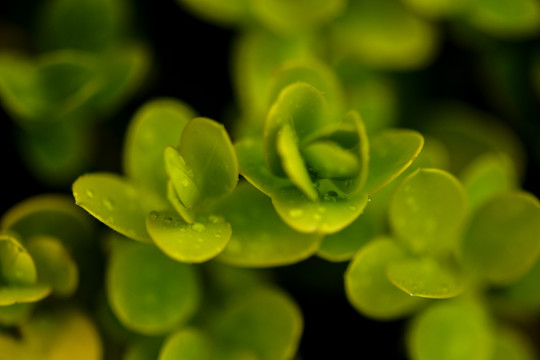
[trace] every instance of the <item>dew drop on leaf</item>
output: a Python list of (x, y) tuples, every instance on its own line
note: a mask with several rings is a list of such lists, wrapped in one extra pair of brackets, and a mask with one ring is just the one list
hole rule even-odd
[(103, 205), (109, 210), (113, 210), (115, 208), (115, 204), (110, 199), (106, 198), (103, 201)]
[(170, 224), (172, 222), (172, 218), (170, 217), (166, 217), (164, 220), (164, 221), (166, 224)]
[(203, 232), (205, 230), (205, 226), (201, 223), (194, 223), (192, 226), (193, 230), (197, 231), (198, 232)]
[(86, 194), (89, 198), (93, 198), (95, 194), (93, 190), (92, 189), (88, 189), (86, 190)]
[(294, 218), (298, 218), (302, 216), (303, 214), (303, 210), (299, 209), (292, 209), (289, 211), (289, 215)]
[(150, 214), (150, 218), (153, 220), (156, 220), (158, 217), (158, 213), (156, 211), (152, 211)]

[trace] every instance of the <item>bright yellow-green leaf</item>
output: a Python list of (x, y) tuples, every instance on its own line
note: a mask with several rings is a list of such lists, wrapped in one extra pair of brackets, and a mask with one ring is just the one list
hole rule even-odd
[(345, 287), (348, 300), (361, 314), (368, 317), (381, 320), (389, 320), (398, 318), (408, 315), (420, 307), (426, 300), (406, 294), (391, 283), (387, 276), (387, 269), (393, 262), (405, 258), (406, 254), (393, 240), (385, 238), (378, 238), (361, 249), (350, 263), (345, 274)]
[(208, 337), (205, 333), (193, 328), (185, 328), (170, 335), (165, 342), (159, 354), (159, 360), (176, 360), (180, 359), (185, 360), (214, 360), (218, 358), (218, 355), (215, 350), (213, 342)]
[(181, 205), (187, 209), (193, 208), (201, 196), (201, 192), (193, 178), (193, 171), (187, 167), (183, 158), (175, 148), (167, 146), (164, 151), (165, 168), (169, 178), (169, 183), (173, 190), (176, 197), (180, 201)]
[(106, 277), (107, 295), (112, 309), (122, 324), (127, 328), (140, 333), (150, 335), (164, 334), (185, 323), (190, 319), (198, 307), (200, 295), (199, 283), (195, 270), (192, 266), (180, 263), (167, 257), (158, 249), (151, 245), (128, 241), (122, 241), (113, 248), (112, 256), (109, 261)]
[(490, 321), (483, 306), (472, 300), (459, 298), (435, 303), (415, 319), (411, 327), (408, 338), (409, 356), (414, 360), (451, 360), (466, 359), (487, 360), (492, 359), (494, 348), (492, 329)]
[(239, 185), (232, 194), (217, 206), (217, 211), (225, 216), (231, 224), (232, 230), (232, 236), (230, 242), (218, 258), (221, 261), (237, 266), (262, 267), (288, 265), (302, 260), (313, 254), (319, 246), (322, 236), (313, 234), (304, 234), (295, 231), (280, 219), (276, 213), (269, 198), (245, 181)]
[(496, 196), (483, 204), (473, 215), (462, 243), (462, 255), (467, 266), (477, 272), (479, 276), (495, 284), (507, 284), (516, 280), (530, 270), (539, 257), (540, 250), (540, 206), (537, 199), (528, 193), (511, 192)]
[(136, 240), (146, 242), (151, 241), (146, 229), (145, 222), (146, 216), (152, 211), (165, 209), (169, 207), (165, 200), (150, 190), (136, 185), (117, 175), (105, 173), (94, 173), (80, 176), (73, 185), (73, 194), (77, 204), (99, 220), (120, 233)]
[(183, 130), (180, 142), (179, 152), (185, 161), (186, 165), (193, 173), (193, 179), (203, 197), (207, 199), (212, 199), (223, 196), (231, 192), (238, 182), (238, 163), (234, 149), (228, 134), (224, 126), (210, 119), (204, 118), (195, 118), (189, 122)]
[(390, 205), (389, 212), (390, 225), (397, 236), (412, 252), (419, 254), (434, 254), (455, 250), (468, 214), (468, 204), (464, 189), (460, 182), (448, 172), (436, 169), (421, 169), (406, 177), (397, 187)]
[(465, 285), (464, 278), (459, 274), (458, 270), (442, 263), (433, 258), (426, 257), (424, 258), (412, 258), (396, 261), (390, 264), (387, 269), (387, 276), (392, 283), (409, 295), (427, 298), (435, 298), (440, 299), (454, 297), (460, 294), (464, 289)]
[(353, 177), (360, 173), (360, 167), (358, 159), (350, 152), (344, 149), (335, 143), (328, 141), (318, 141), (310, 144), (304, 147), (302, 153), (306, 161), (312, 168), (316, 168), (319, 175), (323, 178), (330, 178), (341, 179)]
[(35, 284), (37, 280), (37, 273), (34, 261), (32, 257), (18, 239), (9, 235), (0, 235), (0, 282), (3, 286), (10, 285), (23, 285), (21, 286)]
[(195, 115), (194, 111), (188, 106), (182, 102), (174, 99), (160, 98), (146, 103), (136, 112), (128, 128), (124, 148), (124, 170), (128, 176), (144, 185), (152, 188), (157, 192), (165, 195), (166, 191), (167, 176), (163, 163), (163, 153), (166, 146), (176, 146), (179, 142), (181, 134), (185, 126)]
[(151, 212), (148, 216), (146, 220), (147, 229), (155, 244), (168, 256), (175, 260), (187, 263), (200, 263), (211, 259), (221, 252), (225, 248), (231, 237), (231, 225), (221, 217), (213, 215), (207, 216), (198, 216), (192, 224), (188, 224), (175, 212), (167, 211), (169, 212)]
[(6, 306), (21, 303), (35, 302), (40, 300), (48, 296), (51, 292), (51, 288), (49, 285), (39, 284), (35, 284), (31, 285), (14, 285), (4, 286), (0, 287), (0, 306)]

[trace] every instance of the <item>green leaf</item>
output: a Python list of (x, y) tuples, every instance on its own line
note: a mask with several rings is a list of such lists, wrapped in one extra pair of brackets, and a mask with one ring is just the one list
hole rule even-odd
[(467, 266), (474, 270), (482, 277), (495, 284), (507, 284), (516, 280), (530, 270), (538, 258), (540, 251), (540, 207), (537, 199), (531, 195), (526, 193), (513, 192), (499, 195), (489, 200), (476, 211), (469, 224), (462, 246), (462, 255)]
[(18, 328), (19, 336), (14, 337), (4, 333), (0, 334), (0, 347), (2, 351), (2, 356), (7, 359), (30, 360), (38, 359), (47, 360), (72, 359), (85, 360), (98, 360), (103, 358), (103, 348), (98, 331), (88, 316), (78, 311), (70, 310), (61, 312), (49, 310), (45, 312), (37, 314), (28, 322), (23, 324)]
[(249, 4), (252, 9), (254, 16), (266, 27), (278, 32), (289, 33), (314, 29), (332, 20), (345, 10), (347, 1), (345, 0), (303, 0), (292, 2), (286, 2), (275, 0), (264, 0), (256, 1), (250, 0)]
[(406, 254), (394, 241), (386, 238), (377, 238), (361, 249), (350, 263), (345, 274), (345, 287), (348, 300), (361, 314), (368, 317), (381, 320), (389, 320), (398, 318), (408, 315), (424, 304), (427, 300), (406, 294), (391, 283), (387, 276), (387, 268), (394, 262), (405, 258)]
[(307, 137), (329, 123), (328, 108), (326, 100), (320, 90), (307, 83), (298, 82), (290, 85), (281, 91), (278, 98), (269, 110), (265, 123), (263, 143), (264, 152), (264, 156), (271, 173), (277, 176), (285, 176), (282, 166), (282, 156), (278, 149), (278, 139), (285, 125), (289, 124), (297, 137), (296, 140), (301, 145)]
[(338, 144), (328, 141), (319, 141), (308, 145), (303, 149), (302, 153), (310, 167), (318, 169), (318, 174), (323, 178), (331, 178), (340, 179), (352, 177), (358, 175), (360, 172), (360, 168), (358, 160), (353, 154), (339, 146)]
[(403, 0), (410, 8), (424, 16), (435, 20), (452, 19), (464, 13), (470, 9), (472, 4), (466, 0), (440, 0), (436, 1), (426, 0)]
[(189, 122), (183, 130), (180, 142), (179, 152), (185, 161), (188, 168), (192, 170), (193, 174), (193, 178), (200, 191), (201, 195), (209, 199), (213, 199), (230, 193), (234, 188), (238, 181), (238, 163), (234, 149), (229, 137), (223, 125), (206, 118), (195, 118)]
[(67, 48), (82, 49), (90, 51), (101, 51), (114, 44), (119, 38), (126, 24), (126, 16), (129, 12), (128, 3), (118, 0), (113, 1), (103, 0), (56, 0), (45, 3), (45, 7), (41, 11), (41, 23), (39, 34), (43, 46), (48, 49)]
[(163, 153), (166, 146), (174, 146), (178, 144), (182, 132), (187, 123), (195, 116), (194, 111), (181, 101), (167, 98), (159, 98), (146, 103), (136, 112), (128, 128), (124, 148), (124, 171), (129, 177), (161, 194), (166, 195), (167, 176), (163, 163)]
[(178, 359), (187, 360), (213, 360), (219, 357), (214, 348), (214, 344), (210, 338), (204, 333), (194, 328), (184, 328), (170, 335), (165, 342), (159, 354), (159, 360), (174, 360)]
[(160, 351), (164, 341), (162, 337), (146, 337), (138, 340), (128, 345), (126, 351), (122, 360), (154, 360), (158, 358)]
[(22, 286), (35, 284), (37, 280), (37, 271), (33, 259), (29, 253), (15, 237), (8, 235), (0, 235), (0, 284), (4, 285), (22, 285)]
[(518, 187), (517, 179), (517, 175), (509, 158), (503, 154), (492, 154), (488, 153), (478, 157), (466, 167), (461, 177), (467, 193), (472, 210), (476, 209), (493, 196), (509, 191)]
[(34, 303), (17, 303), (12, 305), (4, 306), (0, 306), (0, 325), (8, 327), (20, 325), (24, 323), (27, 323), (29, 319), (34, 308)]
[(469, 23), (490, 35), (506, 40), (536, 37), (540, 28), (540, 4), (533, 0), (480, 0), (474, 4), (467, 19)]
[(517, 310), (526, 313), (525, 317), (529, 317), (531, 313), (537, 313), (540, 309), (540, 288), (538, 284), (540, 280), (540, 261), (537, 260), (531, 269), (524, 275), (510, 285), (505, 287), (498, 295), (499, 298), (502, 298), (503, 302), (511, 304), (505, 308)]
[(55, 294), (62, 296), (69, 296), (77, 289), (79, 275), (78, 269), (76, 264), (67, 250), (58, 239), (47, 236), (38, 236), (31, 239), (28, 243), (28, 250), (34, 260), (37, 269), (39, 282), (50, 286)]
[(435, 303), (415, 319), (410, 330), (408, 340), (409, 355), (412, 359), (435, 360), (447, 360), (466, 359), (489, 360), (493, 354), (494, 346), (491, 324), (482, 305), (472, 300), (458, 298), (458, 299)]
[(259, 287), (237, 297), (226, 307), (212, 323), (211, 332), (219, 345), (225, 349), (247, 352), (253, 352), (258, 360), (284, 360), (293, 358), (299, 343), (303, 327), (303, 322), (300, 310), (291, 298), (283, 292), (271, 287)]
[(218, 258), (221, 261), (237, 266), (261, 267), (278, 266), (295, 263), (312, 255), (319, 246), (322, 236), (318, 235), (298, 233), (285, 224), (276, 213), (269, 198), (247, 182), (241, 182), (232, 194), (216, 206), (216, 211), (226, 217), (232, 228), (232, 236), (230, 242)]
[(434, 259), (429, 257), (423, 258), (413, 258), (395, 261), (387, 267), (387, 276), (392, 283), (406, 293), (412, 296), (441, 299), (454, 297), (460, 294), (464, 289), (465, 285), (463, 277), (459, 274), (457, 270)]
[[(185, 165), (185, 161), (177, 150), (173, 147), (167, 146), (164, 152), (165, 168), (169, 178), (168, 186), (174, 191), (175, 197), (187, 211), (195, 206), (201, 196), (201, 192), (193, 178), (193, 171)], [(192, 215), (189, 216), (191, 219)]]
[(170, 211), (166, 212), (151, 212), (146, 219), (146, 223), (147, 229), (155, 244), (168, 256), (175, 260), (188, 263), (197, 263), (204, 262), (213, 258), (223, 250), (231, 238), (231, 225), (221, 217), (213, 215), (207, 216), (200, 216), (196, 218), (194, 223), (190, 224), (186, 223), (177, 213)]
[(285, 173), (292, 183), (305, 195), (311, 200), (316, 200), (318, 196), (317, 190), (315, 188), (298, 147), (299, 144), (294, 132), (289, 124), (285, 124), (282, 128), (280, 132), (278, 132), (276, 148), (281, 159), (281, 165)]
[(412, 13), (399, 2), (357, 1), (349, 1), (346, 13), (334, 22), (331, 29), (332, 39), (335, 51), (339, 50), (340, 54), (345, 54), (370, 67), (381, 69), (398, 69), (402, 70), (418, 68), (425, 65), (431, 60), (437, 49), (437, 35), (436, 28), (426, 21)]
[(330, 184), (330, 191), (323, 191), (319, 190), (322, 194), (317, 201), (313, 201), (307, 198), (294, 187), (283, 188), (271, 194), (272, 202), (278, 215), (282, 218), (284, 222), (297, 231), (307, 233), (313, 233), (326, 234), (338, 232), (353, 222), (363, 211), (368, 201), (368, 196), (363, 193), (359, 193), (352, 195), (348, 195), (341, 192)]
[(107, 296), (113, 311), (123, 325), (132, 330), (147, 335), (154, 335), (166, 333), (183, 324), (189, 320), (197, 309), (200, 296), (199, 282), (193, 267), (171, 260), (153, 246), (136, 242), (122, 241), (113, 248), (106, 275)]
[(417, 157), (422, 149), (424, 142), (423, 136), (416, 131), (408, 130), (395, 130), (385, 130), (371, 140), (369, 152), (370, 157), (369, 164), (369, 174), (364, 188), (369, 194), (373, 194), (394, 180), (410, 166)]
[(449, 173), (436, 169), (420, 169), (404, 179), (395, 191), (389, 210), (389, 218), (391, 227), (400, 240), (414, 253), (435, 254), (451, 251), (455, 248), (468, 214), (468, 208), (467, 199), (463, 188), (459, 181)]
[(139, 241), (150, 242), (151, 240), (146, 230), (145, 221), (146, 217), (151, 211), (169, 208), (165, 201), (150, 190), (136, 185), (117, 175), (105, 173), (94, 173), (80, 176), (73, 185), (73, 194), (77, 204), (99, 220), (121, 234)]
[(44, 298), (50, 294), (51, 290), (50, 286), (42, 284), (37, 284), (35, 285), (16, 285), (4, 286), (0, 287), (0, 306), (5, 306), (22, 303), (36, 302)]

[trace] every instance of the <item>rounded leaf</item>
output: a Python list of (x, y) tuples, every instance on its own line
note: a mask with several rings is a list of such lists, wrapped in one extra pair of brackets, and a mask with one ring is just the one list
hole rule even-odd
[(179, 359), (186, 360), (212, 360), (216, 359), (216, 355), (213, 342), (208, 337), (205, 333), (193, 328), (185, 328), (174, 333), (168, 337), (160, 351), (159, 356), (159, 360), (175, 360)]
[(468, 205), (466, 196), (463, 188), (459, 181), (449, 173), (436, 169), (420, 169), (404, 179), (396, 189), (389, 210), (389, 218), (391, 227), (399, 239), (414, 253), (435, 254), (453, 250), (456, 246), (468, 213)]
[(35, 284), (37, 280), (37, 273), (35, 264), (33, 259), (26, 249), (15, 237), (8, 235), (0, 235), (0, 283), (3, 285), (28, 285)]
[(186, 322), (195, 312), (199, 303), (200, 294), (199, 283), (194, 268), (188, 265), (180, 263), (168, 258), (154, 246), (133, 242), (124, 241), (114, 246), (106, 274), (107, 295), (112, 309), (122, 324), (133, 331), (148, 335), (163, 334)]
[(118, 232), (130, 238), (144, 242), (152, 241), (146, 230), (145, 221), (147, 215), (152, 211), (165, 209), (169, 207), (166, 201), (150, 190), (136, 185), (117, 175), (105, 173), (94, 173), (80, 176), (73, 185), (73, 194), (77, 204), (99, 220)]
[(216, 211), (225, 216), (232, 226), (232, 236), (230, 242), (218, 258), (221, 261), (237, 266), (261, 267), (286, 265), (298, 262), (312, 255), (319, 246), (322, 236), (314, 234), (306, 234), (297, 232), (290, 228), (276, 213), (269, 198), (246, 182), (242, 182), (232, 194), (217, 205)]
[(467, 266), (475, 271), (484, 278), (495, 284), (507, 284), (524, 275), (536, 262), (540, 253), (540, 207), (537, 199), (530, 194), (512, 192), (499, 195), (488, 201), (476, 211), (470, 222), (464, 239), (462, 243), (462, 255)]
[(378, 238), (361, 249), (350, 263), (345, 274), (345, 288), (348, 300), (362, 315), (372, 318), (383, 320), (395, 319), (409, 314), (423, 304), (426, 300), (406, 294), (391, 283), (387, 276), (387, 269), (390, 264), (406, 257), (405, 252), (392, 240), (384, 238)]
[(196, 217), (194, 223), (188, 224), (175, 212), (169, 211), (167, 212), (151, 212), (146, 219), (146, 223), (147, 229), (155, 244), (168, 256), (175, 260), (187, 263), (198, 263), (210, 260), (222, 251), (230, 240), (232, 231), (231, 225), (221, 217), (213, 215)]

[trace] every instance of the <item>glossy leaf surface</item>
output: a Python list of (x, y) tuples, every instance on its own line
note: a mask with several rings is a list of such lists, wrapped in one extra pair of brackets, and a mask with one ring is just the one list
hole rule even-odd
[(189, 320), (198, 307), (200, 293), (198, 280), (195, 269), (188, 265), (180, 263), (168, 258), (152, 245), (124, 241), (115, 245), (108, 267), (106, 277), (107, 295), (111, 306), (115, 314), (124, 326), (139, 333), (151, 335), (166, 333)]
[(348, 300), (361, 314), (368, 317), (381, 320), (387, 320), (399, 318), (409, 314), (422, 305), (425, 300), (405, 293), (392, 284), (387, 277), (387, 268), (395, 261), (405, 258), (405, 253), (394, 241), (384, 238), (378, 238), (361, 249), (350, 263), (345, 274), (345, 287)]
[(136, 240), (150, 243), (150, 238), (146, 230), (145, 221), (146, 217), (151, 211), (164, 209), (168, 208), (168, 203), (150, 190), (140, 187), (117, 175), (104, 173), (94, 173), (80, 176), (73, 185), (73, 193), (77, 204), (99, 220), (120, 233)]
[(479, 208), (472, 218), (462, 245), (463, 258), (468, 266), (476, 271), (479, 275), (493, 283), (500, 284), (506, 284), (516, 280), (532, 267), (538, 258), (540, 251), (540, 207), (536, 198), (529, 194), (525, 193), (512, 192), (496, 196)]
[(175, 99), (162, 98), (148, 102), (136, 112), (128, 128), (124, 148), (124, 170), (128, 176), (164, 195), (166, 191), (167, 176), (163, 164), (163, 152), (166, 146), (176, 146), (179, 142), (181, 134), (186, 124), (195, 116), (194, 111), (185, 104)]
[(308, 257), (314, 253), (319, 246), (322, 236), (313, 234), (305, 234), (297, 232), (290, 228), (276, 213), (269, 198), (248, 183), (240, 183), (231, 196), (225, 199), (218, 205), (216, 211), (226, 216), (232, 227), (232, 236), (230, 242), (218, 258), (221, 261), (237, 266), (263, 267), (272, 266), (277, 266), (295, 263)]
[(468, 210), (467, 200), (462, 184), (450, 174), (439, 169), (420, 169), (404, 179), (397, 188), (389, 208), (389, 218), (391, 227), (400, 240), (414, 253), (426, 253), (435, 254), (442, 251), (447, 251), (455, 248), (466, 218)]
[(146, 220), (147, 229), (155, 244), (168, 256), (175, 260), (187, 263), (200, 263), (211, 259), (221, 252), (225, 248), (231, 237), (231, 225), (222, 217), (213, 215), (207, 216), (198, 216), (192, 224), (187, 223), (175, 212), (170, 211), (168, 212), (151, 212), (148, 216)]

